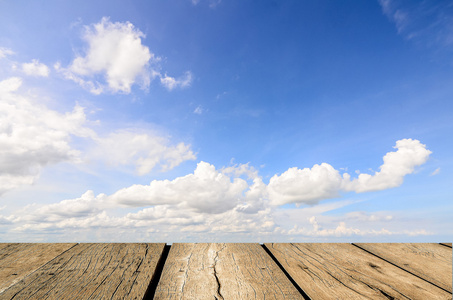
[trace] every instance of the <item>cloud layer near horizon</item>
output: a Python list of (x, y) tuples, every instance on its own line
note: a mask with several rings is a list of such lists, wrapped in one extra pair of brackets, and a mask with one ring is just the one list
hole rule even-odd
[[(289, 230), (283, 229), (277, 224), (274, 216), (279, 206), (292, 203), (313, 205), (324, 199), (339, 197), (343, 192), (353, 191), (357, 193), (392, 188), (402, 184), (404, 176), (413, 173), (416, 167), (426, 162), (431, 152), (417, 140), (403, 139), (396, 142), (395, 151), (387, 153), (383, 158), (384, 162), (375, 174), (360, 174), (353, 180), (347, 172), (341, 176), (339, 171), (326, 163), (303, 169), (290, 168), (281, 175), (274, 175), (266, 185), (256, 170), (247, 164), (236, 165), (220, 169), (206, 162), (199, 162), (193, 173), (170, 180), (154, 180), (148, 185), (134, 185), (119, 190), (111, 195), (100, 194), (96, 196), (93, 191), (88, 191), (80, 197), (46, 205), (32, 204), (25, 208), (16, 216), (10, 216), (6, 221), (17, 225), (14, 230), (18, 231), (43, 230), (64, 230), (70, 228), (90, 228), (94, 227), (113, 228), (155, 228), (161, 226), (173, 231), (210, 232), (257, 232), (271, 234), (281, 234), (315, 236), (386, 235), (396, 234), (385, 229), (378, 231), (366, 231), (356, 228), (348, 227), (343, 221), (333, 228), (322, 228), (310, 210), (306, 210), (310, 228), (296, 226)], [(359, 219), (368, 222), (385, 222), (393, 220), (391, 216), (366, 216), (360, 212), (349, 215), (351, 220)], [(141, 210), (121, 216), (111, 215), (112, 210), (121, 209), (141, 208)], [(406, 233), (407, 234), (427, 234), (425, 231)]]

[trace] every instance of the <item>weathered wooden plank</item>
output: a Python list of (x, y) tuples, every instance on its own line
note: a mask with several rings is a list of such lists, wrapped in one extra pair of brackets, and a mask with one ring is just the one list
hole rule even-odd
[(434, 243), (357, 243), (355, 245), (380, 257), (403, 269), (408, 271), (444, 289), (448, 291), (452, 291), (452, 250), (444, 246)]
[(311, 299), (406, 299), (451, 299), (451, 294), (389, 263), (350, 244), (329, 244), (264, 244), (268, 248), (294, 280)]
[(10, 299), (15, 295), (14, 299), (106, 299), (143, 299), (145, 293), (153, 275), (158, 261), (162, 254), (165, 244), (134, 244), (78, 244), (0, 294), (0, 299)]
[(22, 243), (12, 243), (8, 244), (0, 244), (0, 293), (33, 272), (40, 267), (70, 248), (76, 245), (76, 243), (59, 243), (55, 244), (43, 243), (36, 244)]
[(173, 244), (171, 248), (162, 273), (155, 295), (154, 299), (260, 299), (304, 299), (275, 263), (259, 244)]
[(439, 243), (442, 245), (447, 246), (451, 248), (452, 248), (452, 243)]
[(14, 243), (0, 243), (0, 249), (2, 249), (9, 246), (13, 244), (16, 244)]

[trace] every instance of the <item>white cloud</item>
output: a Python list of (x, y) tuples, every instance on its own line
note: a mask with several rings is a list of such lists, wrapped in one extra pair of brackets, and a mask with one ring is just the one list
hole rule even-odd
[[(235, 242), (239, 239), (250, 241), (250, 237), (261, 238), (267, 236), (285, 241), (293, 237), (309, 237), (319, 239), (338, 237), (365, 236), (414, 236), (430, 234), (426, 229), (415, 228), (411, 231), (399, 231), (394, 229), (405, 223), (387, 212), (377, 212), (371, 213), (360, 211), (351, 212), (341, 216), (336, 215), (322, 216), (325, 212), (334, 210), (360, 201), (347, 200), (306, 207), (302, 209), (282, 209), (275, 206), (296, 201), (314, 204), (322, 194), (329, 198), (340, 190), (342, 178), (334, 168), (327, 164), (316, 165), (310, 169), (291, 168), (280, 176), (275, 175), (268, 185), (263, 182), (256, 169), (246, 164), (238, 164), (218, 169), (206, 162), (200, 162), (193, 173), (170, 180), (154, 180), (148, 185), (134, 185), (121, 189), (109, 196), (102, 194), (95, 196), (91, 190), (77, 198), (46, 205), (32, 205), (16, 213), (16, 217), (10, 217), (4, 220), (17, 233), (22, 233), (38, 231), (59, 232), (63, 235), (74, 230), (98, 230), (104, 234), (111, 231), (110, 239), (118, 240), (127, 237), (149, 237), (151, 228), (155, 238), (176, 241), (190, 241), (190, 239), (215, 241), (230, 236), (234, 232)], [(420, 163), (424, 160), (414, 153), (420, 152), (414, 140), (401, 140), (397, 142), (398, 151), (386, 154), (383, 161), (395, 167), (395, 161), (410, 161)], [(324, 186), (313, 192), (308, 189), (316, 182)], [(406, 162), (404, 170), (412, 170)], [(327, 184), (322, 184), (321, 180), (326, 180)], [(137, 207), (143, 208), (136, 212)]]
[[(192, 160), (196, 158), (189, 145), (183, 143), (171, 144), (169, 139), (163, 137), (158, 134), (136, 129), (120, 129), (100, 137), (90, 126), (91, 122), (87, 120), (84, 110), (81, 106), (76, 105), (71, 112), (61, 113), (50, 109), (41, 104), (38, 96), (33, 96), (27, 91), (22, 94), (19, 90), (22, 84), (22, 78), (13, 77), (0, 82), (0, 195), (7, 191), (23, 185), (33, 184), (38, 177), (44, 167), (62, 162), (80, 163), (84, 161), (97, 162), (101, 161), (113, 166), (134, 166), (138, 175), (145, 175), (157, 166), (162, 171), (170, 170), (187, 160)], [(80, 137), (79, 143), (89, 150), (77, 149), (71, 144), (75, 137)]]
[(88, 48), (84, 56), (77, 56), (72, 63), (64, 73), (67, 78), (75, 81), (85, 87), (89, 86), (98, 87), (95, 89), (89, 89), (94, 93), (98, 93), (103, 91), (103, 89), (99, 89), (100, 83), (92, 78), (96, 75), (101, 75), (106, 82), (109, 89), (113, 92), (117, 92), (130, 93), (131, 86), (139, 81), (145, 87), (149, 86), (151, 73), (147, 68), (150, 62), (156, 62), (160, 59), (156, 57), (150, 51), (148, 47), (142, 44), (143, 33), (128, 22), (122, 23), (118, 22), (112, 23), (105, 16), (99, 23), (86, 27), (86, 31), (83, 37), (88, 44)]
[(453, 18), (451, 14), (452, 8), (448, 2), (443, 3), (434, 1), (424, 1), (413, 3), (403, 1), (387, 0), (379, 0), (383, 12), (395, 25), (398, 33), (407, 39), (423, 43), (429, 47), (435, 46), (436, 48), (449, 47), (453, 46)]
[[(41, 231), (54, 232), (65, 232), (83, 229), (116, 228), (117, 232), (128, 228), (128, 237), (136, 230), (142, 231), (151, 228), (156, 232), (168, 232), (172, 234), (172, 240), (177, 240), (180, 233), (182, 239), (189, 234), (205, 234), (206, 238), (212, 241), (215, 236), (233, 232), (246, 235), (252, 232), (263, 233), (273, 232), (275, 228), (270, 208), (262, 207), (247, 211), (242, 208), (257, 201), (255, 190), (262, 183), (256, 178), (249, 191), (247, 181), (239, 178), (231, 178), (208, 163), (200, 162), (193, 174), (179, 177), (174, 180), (153, 181), (150, 185), (136, 185), (120, 190), (109, 197), (103, 194), (96, 196), (92, 191), (88, 191), (80, 197), (52, 204), (42, 205), (33, 204), (17, 212), (9, 221), (15, 232), (21, 233)], [(145, 208), (118, 216), (112, 215), (121, 207), (127, 211), (132, 206)], [(252, 195), (243, 192), (251, 191)], [(234, 172), (231, 167), (229, 171)]]
[(243, 197), (243, 192), (247, 189), (248, 185), (245, 180), (238, 178), (233, 179), (216, 170), (214, 166), (204, 162), (200, 162), (193, 174), (177, 178), (172, 181), (166, 180), (161, 181), (155, 180), (146, 186), (142, 185), (134, 185), (128, 188), (122, 189), (111, 196), (112, 200), (123, 205), (136, 206), (146, 206), (172, 204), (181, 204), (184, 209), (193, 209), (200, 212), (219, 213), (232, 209), (239, 203)]
[(314, 165), (310, 170), (309, 168), (299, 169), (295, 167), (289, 169), (281, 175), (275, 175), (271, 178), (268, 186), (269, 198), (272, 204), (277, 205), (281, 205), (289, 203), (299, 203), (314, 204), (323, 199), (338, 197), (342, 179), (337, 170), (327, 163), (323, 163), (320, 165)]
[(90, 156), (103, 161), (112, 166), (127, 165), (135, 165), (137, 173), (141, 175), (147, 174), (157, 166), (160, 166), (161, 171), (167, 171), (172, 169), (187, 160), (193, 160), (197, 157), (191, 150), (189, 145), (182, 143), (175, 145), (170, 145), (168, 139), (162, 137), (156, 134), (149, 132), (141, 132), (137, 129), (122, 129), (111, 133), (107, 136), (102, 138), (96, 138), (96, 145)]
[(374, 222), (389, 221), (393, 220), (394, 217), (392, 215), (380, 213), (369, 213), (362, 211), (354, 211), (356, 212), (351, 212), (346, 214), (345, 216), (348, 220), (352, 220), (360, 222)]
[(328, 228), (320, 225), (316, 217), (314, 216), (309, 218), (309, 223), (311, 224), (311, 228), (307, 227), (302, 227), (295, 225), (292, 229), (288, 230), (287, 234), (294, 236), (306, 236), (322, 238), (361, 236), (371, 237), (372, 236), (378, 236), (382, 239), (383, 236), (393, 236), (397, 235), (416, 236), (433, 234), (428, 232), (424, 229), (408, 230), (400, 231), (402, 230), (390, 230), (383, 228), (378, 230), (374, 229), (361, 229), (347, 226), (345, 221), (341, 221)]
[(42, 206), (32, 205), (25, 207), (21, 214), (15, 219), (16, 222), (21, 221), (50, 223), (63, 221), (70, 218), (83, 218), (90, 217), (102, 212), (105, 209), (111, 207), (106, 200), (106, 194), (101, 194), (95, 197), (93, 191), (89, 190), (80, 197), (75, 199), (64, 200), (60, 202)]
[(44, 64), (39, 62), (37, 59), (33, 59), (32, 62), (28, 63), (23, 63), (22, 66), (22, 71), (26, 74), (32, 76), (37, 76), (48, 77), (48, 76), (50, 72), (49, 68)]
[(440, 167), (438, 168), (431, 173), (430, 176), (434, 176), (440, 173), (441, 168)]
[(209, 6), (210, 8), (214, 8), (218, 6), (221, 2), (223, 0), (210, 0)]
[(201, 115), (203, 112), (203, 110), (202, 105), (201, 107), (200, 105), (196, 107), (194, 111), (195, 114)]
[(357, 179), (350, 180), (350, 175), (346, 173), (342, 176), (344, 177), (342, 189), (349, 191), (354, 191), (359, 193), (373, 191), (382, 190), (396, 187), (402, 184), (405, 176), (414, 172), (415, 167), (422, 165), (428, 160), (429, 156), (432, 152), (426, 149), (426, 145), (419, 143), (421, 141), (410, 139), (397, 140), (395, 148), (399, 150), (387, 153), (383, 158), (384, 164), (380, 166), (380, 171), (375, 173), (374, 175), (366, 174), (360, 174)]
[(162, 85), (169, 90), (191, 86), (192, 74), (189, 70), (182, 76), (178, 78), (166, 75), (162, 76), (160, 70), (160, 64), (161, 58), (152, 53), (149, 48), (143, 44), (142, 39), (146, 36), (130, 22), (110, 22), (109, 18), (103, 17), (100, 22), (86, 27), (83, 39), (88, 43), (83, 55), (77, 55), (70, 65), (65, 68), (58, 61), (54, 66), (55, 70), (62, 74), (65, 78), (75, 82), (95, 95), (107, 92), (117, 93), (121, 92), (126, 94), (130, 93), (133, 85), (138, 84), (144, 89), (148, 88), (152, 80), (159, 78)]
[(80, 153), (69, 145), (71, 136), (85, 137), (91, 135), (92, 131), (84, 126), (86, 118), (82, 107), (76, 105), (73, 111), (62, 114), (42, 106), (34, 99), (20, 95), (17, 91), (23, 82), (20, 78), (14, 77), (0, 82), (0, 195), (8, 190), (24, 184), (31, 184), (39, 174), (41, 169), (45, 166), (64, 161), (78, 161)]
[(0, 47), (0, 59), (7, 57), (6, 56), (12, 55), (15, 53), (10, 49), (2, 47)]
[(189, 87), (192, 81), (192, 73), (188, 70), (183, 76), (176, 79), (176, 78), (169, 76), (166, 74), (162, 77), (160, 79), (162, 85), (170, 91), (178, 87), (184, 88), (184, 87)]
[[(222, 0), (210, 0), (206, 2), (210, 3), (209, 4), (209, 6), (212, 10), (214, 8), (221, 3)], [(191, 0), (191, 3), (195, 6), (199, 4), (200, 2), (200, 0)]]
[(361, 173), (358, 177), (352, 180), (350, 175), (345, 172), (341, 178), (338, 170), (334, 169), (331, 165), (324, 163), (320, 165), (315, 165), (311, 168), (299, 169), (294, 167), (289, 169), (281, 175), (275, 175), (271, 178), (268, 186), (269, 198), (272, 204), (277, 205), (292, 203), (315, 204), (320, 200), (338, 197), (341, 191), (354, 191), (358, 193), (382, 190), (396, 187), (402, 184), (405, 176), (414, 172), (415, 167), (425, 164), (432, 152), (426, 149), (426, 145), (421, 144), (418, 140), (407, 139), (397, 140), (395, 147), (397, 151), (387, 153), (383, 158), (384, 164), (380, 166), (380, 170), (373, 175)]

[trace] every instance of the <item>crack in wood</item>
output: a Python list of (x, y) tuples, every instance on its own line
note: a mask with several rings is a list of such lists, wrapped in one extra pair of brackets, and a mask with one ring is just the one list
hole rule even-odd
[[(222, 248), (218, 251), (216, 251), (216, 254), (214, 258), (213, 271), (213, 273), (217, 283), (217, 295), (223, 300), (224, 298), (221, 293), (221, 284), (219, 279), (217, 275), (217, 271), (216, 268), (218, 256), (219, 252), (223, 251), (226, 248), (225, 243)], [(214, 296), (216, 300), (220, 299), (218, 298), (215, 296)]]
[(184, 289), (188, 275), (189, 267), (191, 258), (193, 253), (191, 253), (188, 258), (187, 260), (187, 264), (185, 272), (184, 277), (183, 283), (181, 287), (181, 291), (182, 295), (184, 293)]

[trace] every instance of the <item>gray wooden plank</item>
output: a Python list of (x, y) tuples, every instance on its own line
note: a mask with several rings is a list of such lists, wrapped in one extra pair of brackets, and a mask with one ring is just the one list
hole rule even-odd
[(138, 299), (143, 299), (145, 293), (155, 271), (158, 261), (162, 254), (165, 244), (144, 244), (132, 243), (130, 244), (78, 244), (0, 294), (0, 299), (11, 299), (14, 295), (14, 299)]
[(260, 299), (304, 299), (275, 263), (259, 244), (247, 244), (233, 243), (231, 244), (176, 244), (172, 245), (157, 288), (154, 299)]
[(448, 291), (452, 291), (452, 249), (435, 243), (356, 243), (355, 245), (380, 257), (396, 265), (401, 268), (410, 272)]
[(38, 243), (34, 244), (26, 243), (12, 243), (8, 244), (2, 244), (0, 247), (0, 293), (16, 283), (65, 251), (76, 245), (76, 243), (56, 243), (52, 244), (48, 243)]
[(417, 299), (451, 299), (451, 294), (389, 263), (350, 244), (343, 244), (339, 243), (311, 244), (264, 244), (277, 259), (294, 280), (311, 299)]

